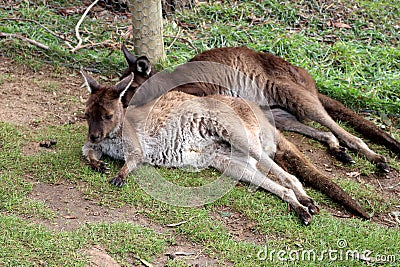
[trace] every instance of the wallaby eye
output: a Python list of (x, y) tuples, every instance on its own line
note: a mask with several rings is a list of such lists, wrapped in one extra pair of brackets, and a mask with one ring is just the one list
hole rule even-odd
[(106, 115), (103, 117), (107, 120), (111, 120), (113, 116), (112, 114), (108, 114), (110, 115)]

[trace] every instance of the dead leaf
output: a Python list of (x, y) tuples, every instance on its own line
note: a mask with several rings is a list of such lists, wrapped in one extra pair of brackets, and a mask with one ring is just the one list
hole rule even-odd
[(62, 216), (66, 219), (77, 219), (77, 217), (72, 215), (71, 215)]
[(350, 29), (353, 28), (349, 25), (344, 23), (338, 22), (333, 22), (332, 25), (333, 27), (340, 28)]
[(358, 172), (348, 172), (350, 173), (346, 173), (346, 175), (352, 178), (354, 178), (360, 176), (360, 173)]

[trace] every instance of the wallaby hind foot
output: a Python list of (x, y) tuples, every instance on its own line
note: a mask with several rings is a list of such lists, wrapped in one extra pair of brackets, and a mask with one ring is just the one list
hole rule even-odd
[(347, 149), (344, 147), (340, 146), (339, 148), (331, 149), (330, 151), (331, 155), (332, 155), (338, 160), (344, 163), (349, 164), (354, 164), (356, 163), (350, 155), (346, 153)]

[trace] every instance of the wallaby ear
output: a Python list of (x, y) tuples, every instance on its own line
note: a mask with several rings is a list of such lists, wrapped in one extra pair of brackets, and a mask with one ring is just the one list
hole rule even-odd
[(124, 95), (127, 90), (128, 90), (132, 83), (137, 83), (135, 82), (134, 81), (134, 75), (132, 72), (131, 74), (120, 81), (115, 85), (115, 89), (120, 98)]
[(99, 86), (100, 86), (98, 82), (92, 77), (88, 74), (82, 70), (80, 71), (84, 79), (85, 83), (86, 86), (88, 90), (91, 94), (98, 90)]
[(152, 69), (151, 64), (149, 60), (146, 56), (140, 56), (136, 61), (136, 68), (137, 72), (143, 75), (144, 76), (149, 76), (151, 72)]
[(137, 60), (136, 56), (135, 56), (129, 52), (125, 45), (123, 44), (122, 43), (121, 48), (129, 66), (135, 66), (135, 64)]

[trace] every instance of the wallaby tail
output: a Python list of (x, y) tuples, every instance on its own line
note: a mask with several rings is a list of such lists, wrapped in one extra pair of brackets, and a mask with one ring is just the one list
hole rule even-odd
[(275, 161), (279, 162), (279, 165), (284, 165), (294, 172), (303, 183), (307, 184), (329, 196), (331, 198), (349, 210), (364, 218), (369, 219), (370, 217), (356, 201), (349, 196), (346, 192), (330, 179), (319, 171), (315, 166), (311, 164), (299, 150), (291, 143), (282, 136), (277, 140), (278, 148), (275, 157)]
[(392, 151), (400, 155), (400, 142), (396, 140), (384, 131), (371, 122), (360, 116), (343, 105), (342, 103), (320, 93), (319, 94), (319, 99), (327, 112), (334, 120), (338, 120), (346, 122), (356, 130), (367, 138), (376, 143), (385, 146)]

